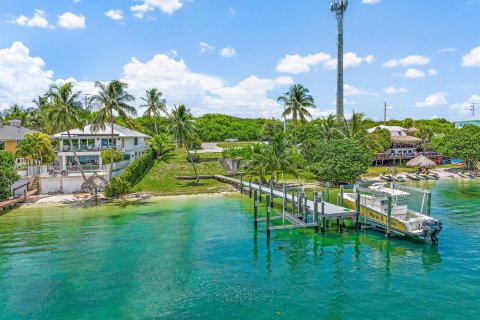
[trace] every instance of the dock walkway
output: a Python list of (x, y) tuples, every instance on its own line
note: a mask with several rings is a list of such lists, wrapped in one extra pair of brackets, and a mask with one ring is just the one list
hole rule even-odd
[[(354, 219), (356, 215), (356, 212), (346, 208), (326, 202), (320, 202), (323, 208), (320, 212), (320, 203), (317, 202), (317, 209), (314, 202), (315, 201), (300, 199), (302, 203), (298, 206), (299, 199), (297, 195), (286, 193), (286, 198), (284, 198), (284, 192), (263, 187), (257, 184), (221, 175), (215, 175), (214, 177), (219, 181), (234, 185), (250, 192), (256, 190), (261, 194), (270, 195), (275, 198), (285, 199), (285, 204), (294, 202), (293, 203), (300, 208), (300, 211), (306, 211), (303, 216), (301, 213), (297, 214), (290, 213), (285, 211), (282, 216), (293, 225), (275, 226), (269, 227), (269, 230), (273, 230), (299, 228), (306, 228), (313, 227), (318, 228), (320, 217), (315, 218), (315, 214), (317, 213), (322, 215), (321, 219), (327, 220), (332, 219)], [(314, 218), (309, 220), (306, 218), (309, 214)], [(257, 219), (257, 221), (262, 221), (265, 219)], [(272, 217), (271, 220), (275, 220)]]
[(8, 199), (4, 201), (0, 202), (0, 209), (3, 210), (8, 209), (12, 209), (17, 203), (21, 202), (25, 202), (27, 198), (34, 195), (38, 193), (38, 189), (34, 189), (24, 193), (26, 194), (19, 195), (16, 197)]

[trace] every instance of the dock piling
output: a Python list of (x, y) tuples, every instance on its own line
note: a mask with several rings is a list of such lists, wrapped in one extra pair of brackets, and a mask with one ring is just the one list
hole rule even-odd
[(431, 212), (431, 194), (429, 191), (426, 195), (427, 198), (426, 203), (426, 215), (429, 216), (430, 216)]
[(292, 214), (295, 215), (295, 207), (296, 209), (295, 201), (295, 197), (293, 193), (292, 193), (291, 197), (292, 207)]
[(387, 212), (387, 222), (386, 237), (389, 238), (390, 238), (391, 234), (391, 221), (392, 203), (392, 198), (393, 197), (389, 196), (387, 202), (388, 207)]
[(273, 181), (271, 181), (270, 186), (270, 205), (272, 209), (274, 206), (274, 200), (273, 185)]
[(257, 222), (258, 216), (258, 211), (257, 194), (257, 190), (254, 190), (253, 195), (254, 193), (254, 229), (257, 230), (258, 226), (258, 220)]
[(356, 194), (355, 209), (356, 213), (355, 214), (355, 228), (356, 230), (360, 230), (361, 227), (359, 218), (360, 214), (360, 210), (361, 206), (360, 207), (361, 201), (360, 203), (361, 199), (360, 192), (359, 188), (356, 188)]
[(260, 181), (259, 186), (259, 202), (262, 203), (262, 186)]
[(326, 202), (330, 202), (330, 184), (331, 183), (327, 182), (325, 184), (325, 189), (326, 195), (325, 200)]
[(266, 198), (266, 216), (267, 214), (266, 223), (266, 230), (267, 236), (269, 239), (270, 235), (270, 212), (271, 208), (270, 203), (271, 200), (269, 195), (267, 195)]
[(321, 207), (321, 231), (323, 234), (326, 230), (326, 225), (325, 208), (325, 203), (323, 199), (322, 198)]
[(252, 179), (250, 176), (249, 183), (249, 198), (252, 198)]
[(241, 176), (240, 179), (240, 191), (242, 195), (243, 193), (243, 176)]
[(304, 197), (304, 206), (303, 210), (304, 214), (304, 222), (307, 223), (308, 221), (308, 200), (306, 194)]
[(340, 187), (340, 194), (339, 201), (338, 205), (343, 207), (343, 203), (344, 203), (343, 199), (344, 195), (344, 187), (342, 184)]
[(314, 225), (316, 222), (315, 231), (317, 232), (319, 231), (318, 224), (318, 196), (316, 192), (314, 192), (314, 207), (313, 218), (312, 218)]

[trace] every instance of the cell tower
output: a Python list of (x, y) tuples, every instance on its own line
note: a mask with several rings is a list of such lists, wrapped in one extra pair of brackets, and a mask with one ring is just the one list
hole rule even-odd
[(348, 0), (330, 0), (330, 7), (331, 11), (335, 14), (338, 22), (338, 40), (337, 44), (338, 48), (337, 69), (337, 87), (336, 110), (337, 116), (344, 116), (344, 91), (343, 68), (343, 27), (344, 13), (347, 9), (348, 5)]

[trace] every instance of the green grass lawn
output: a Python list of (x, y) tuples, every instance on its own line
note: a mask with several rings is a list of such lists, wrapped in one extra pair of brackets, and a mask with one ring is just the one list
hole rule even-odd
[(216, 143), (218, 147), (225, 148), (237, 148), (255, 144), (256, 144), (261, 142), (255, 141), (241, 141), (237, 142), (218, 142)]
[[(195, 181), (183, 181), (175, 179), (175, 176), (194, 176), (194, 171), (191, 163), (186, 160), (186, 151), (177, 149), (172, 158), (167, 162), (156, 162), (147, 174), (141, 179), (139, 183), (134, 186), (132, 192), (143, 192), (151, 194), (164, 196), (169, 195), (186, 195), (195, 194), (214, 193), (229, 190), (230, 186), (211, 179), (200, 180), (199, 184)], [(218, 161), (195, 164), (199, 175), (227, 174)], [(215, 154), (202, 154), (201, 158), (209, 158), (216, 157)]]

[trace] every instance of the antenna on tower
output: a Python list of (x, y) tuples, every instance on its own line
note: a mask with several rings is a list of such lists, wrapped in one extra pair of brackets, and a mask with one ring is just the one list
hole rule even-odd
[(337, 116), (344, 116), (344, 101), (343, 97), (344, 93), (343, 68), (343, 26), (344, 12), (346, 12), (348, 5), (348, 0), (330, 0), (330, 7), (331, 11), (335, 14), (338, 22), (338, 38), (337, 45), (338, 49), (337, 64), (337, 87), (336, 110)]
[(475, 116), (475, 111), (476, 103), (472, 103), (471, 109), (473, 116), (474, 118)]

